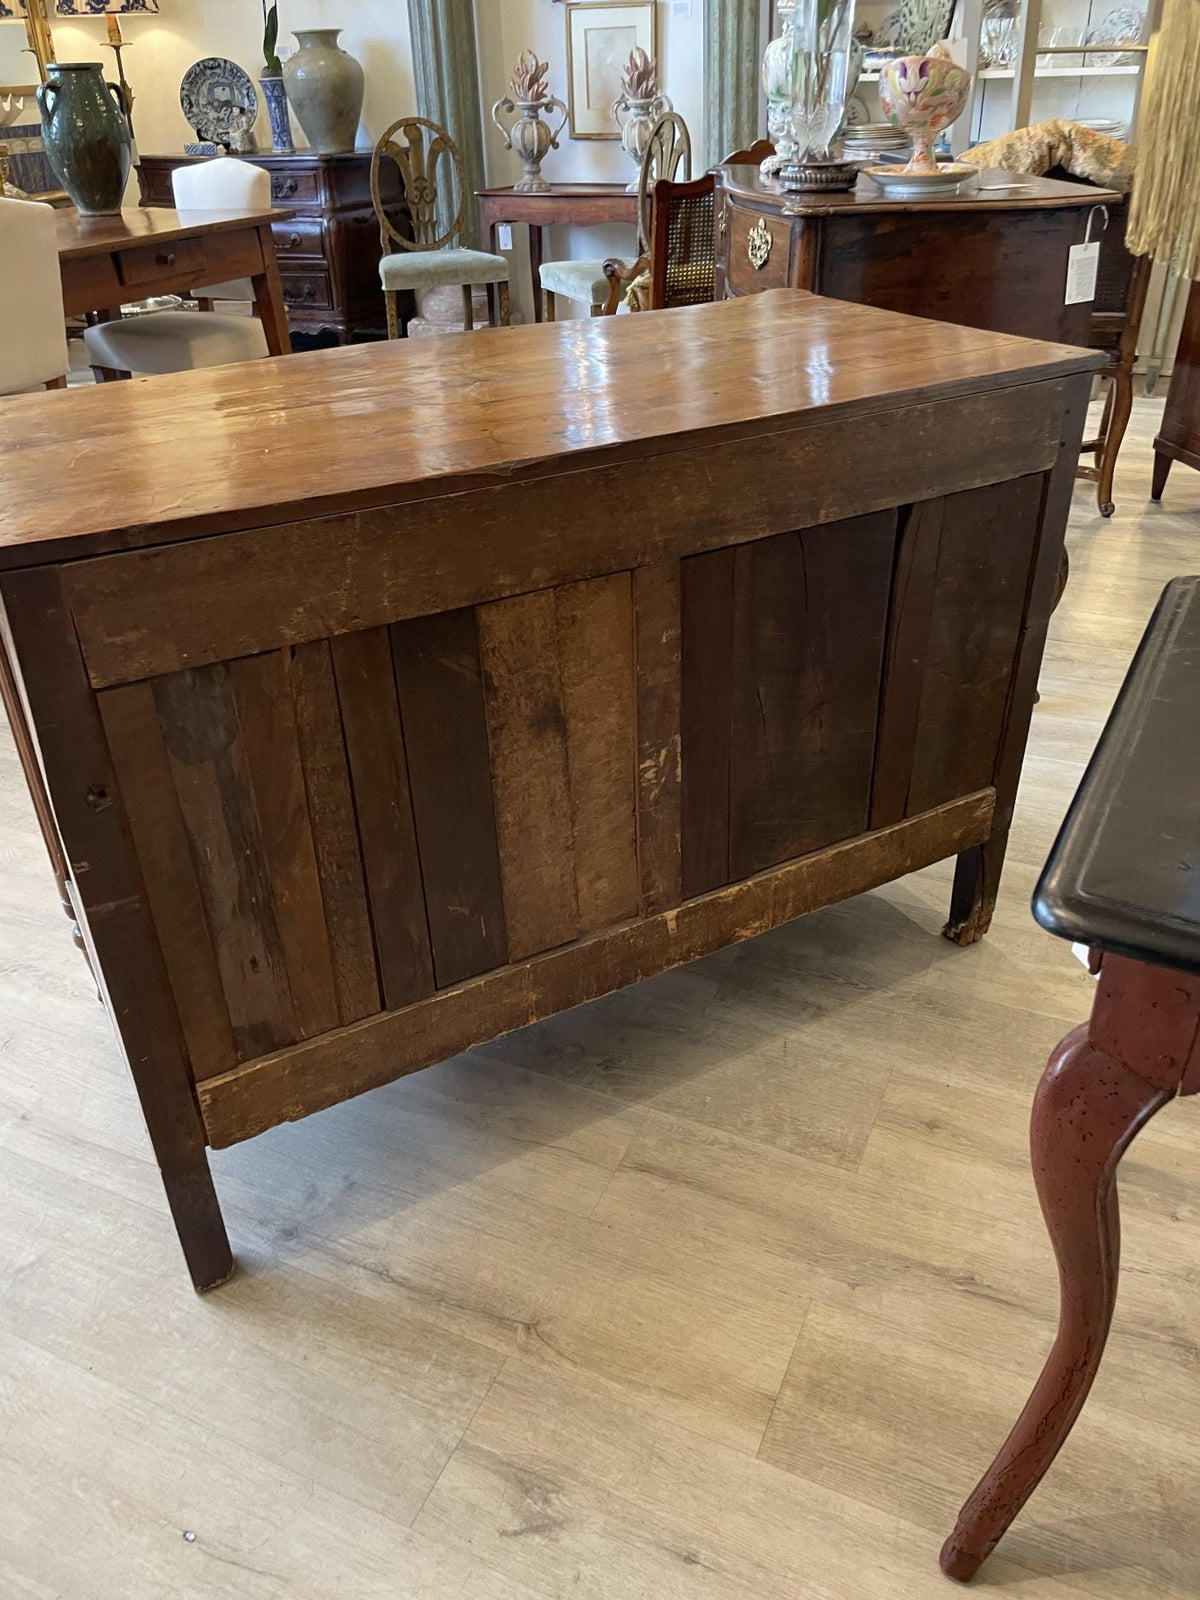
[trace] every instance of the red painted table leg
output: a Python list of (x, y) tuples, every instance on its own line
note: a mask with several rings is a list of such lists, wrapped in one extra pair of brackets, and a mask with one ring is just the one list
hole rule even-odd
[(1059, 1267), (1061, 1299), (1059, 1332), (1038, 1382), (1003, 1448), (963, 1507), (956, 1527), (941, 1551), (941, 1567), (951, 1578), (968, 1581), (1003, 1535), (1053, 1461), (1079, 1415), (1099, 1367), (1116, 1300), (1119, 1257), (1119, 1218), (1115, 1178), (1120, 1158), (1141, 1126), (1177, 1092), (1192, 1092), (1200, 1056), (1196, 1043), (1200, 1019), (1200, 979), (1121, 958), (1105, 957), (1090, 1023), (1067, 1036), (1053, 1053), (1035, 1096), (1031, 1133), (1032, 1160), (1040, 1201)]

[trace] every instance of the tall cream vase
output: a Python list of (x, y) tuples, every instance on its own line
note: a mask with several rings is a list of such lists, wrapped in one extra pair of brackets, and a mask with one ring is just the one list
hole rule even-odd
[(296, 30), (299, 49), (282, 65), (288, 100), (313, 151), (328, 154), (344, 153), (355, 150), (365, 91), (365, 75), (358, 61), (337, 45), (340, 28)]

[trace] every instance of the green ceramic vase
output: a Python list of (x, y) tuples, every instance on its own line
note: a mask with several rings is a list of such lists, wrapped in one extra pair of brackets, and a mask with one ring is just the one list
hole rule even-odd
[(61, 183), (82, 216), (115, 214), (120, 211), (131, 164), (131, 138), (118, 86), (105, 81), (101, 63), (49, 63), (47, 80), (37, 91), (46, 154)]

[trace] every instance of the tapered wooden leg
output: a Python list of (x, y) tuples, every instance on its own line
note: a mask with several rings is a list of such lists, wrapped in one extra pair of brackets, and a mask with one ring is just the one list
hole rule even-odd
[(949, 919), (943, 930), (943, 936), (962, 946), (976, 942), (987, 933), (994, 912), (1008, 839), (1008, 828), (996, 831), (983, 843), (958, 855), (953, 885)]
[(1173, 458), (1155, 449), (1151, 491), (1151, 499), (1155, 501), (1161, 500), (1171, 467)]
[(473, 331), (474, 325), (473, 291), (471, 285), (462, 285), (461, 290), (463, 307), (464, 327), (465, 331)]
[(1132, 372), (1119, 371), (1112, 377), (1106, 411), (1106, 422), (1102, 447), (1097, 456), (1098, 476), (1098, 506), (1102, 516), (1109, 517), (1114, 513), (1113, 488), (1116, 461), (1131, 415), (1133, 399), (1133, 385)]
[(499, 314), (500, 325), (506, 327), (510, 325), (511, 317), (509, 283), (503, 282), (498, 285)]
[(1038, 1382), (1002, 1450), (963, 1507), (956, 1528), (941, 1550), (941, 1567), (948, 1576), (964, 1582), (970, 1579), (1012, 1522), (1056, 1456), (1081, 1411), (1099, 1366), (1116, 1299), (1119, 1256), (1119, 1219), (1115, 1177), (1120, 1158), (1137, 1131), (1173, 1094), (1151, 1083), (1093, 1043), (1085, 1026), (1066, 1037), (1051, 1057), (1035, 1098), (1031, 1134), (1033, 1166), (1043, 1212), (1059, 1264), (1061, 1299), (1059, 1332)]
[(387, 320), (387, 331), (389, 340), (394, 340), (400, 337), (400, 332), (397, 305), (397, 291), (385, 290), (384, 295)]

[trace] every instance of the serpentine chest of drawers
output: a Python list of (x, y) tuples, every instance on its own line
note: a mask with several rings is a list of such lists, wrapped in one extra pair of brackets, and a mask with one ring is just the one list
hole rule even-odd
[[(259, 154), (245, 158), (271, 173), (273, 203), (292, 214), (273, 229), (291, 332), (309, 334), (331, 331), (345, 344), (358, 332), (386, 332), (385, 309), (379, 282), (380, 236), (370, 194), (371, 152), (325, 155), (305, 151), (287, 155)], [(137, 170), (142, 205), (173, 206), (171, 175), (177, 168), (209, 157), (175, 154), (141, 156)], [(398, 170), (385, 167), (381, 176), (385, 197), (403, 206)]]

